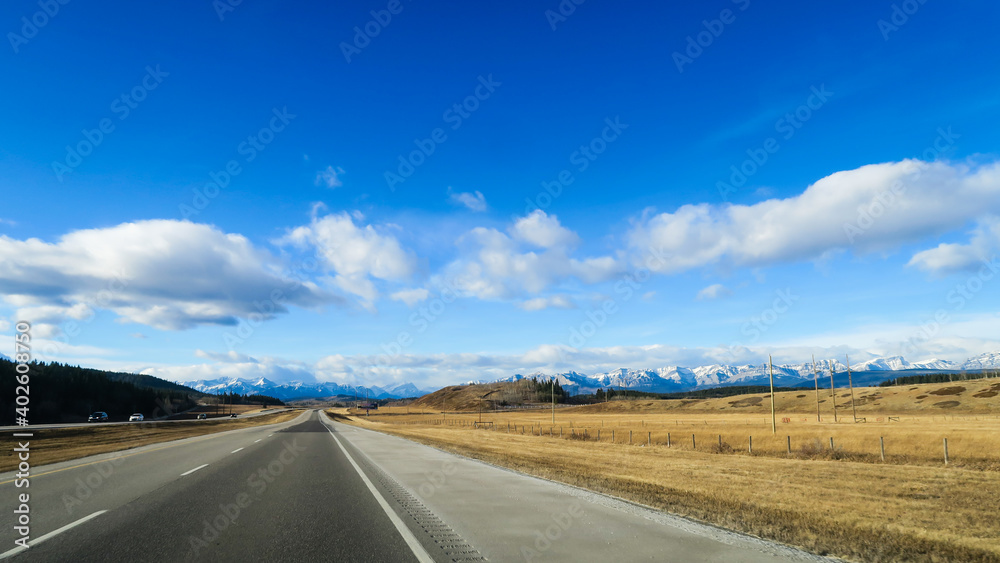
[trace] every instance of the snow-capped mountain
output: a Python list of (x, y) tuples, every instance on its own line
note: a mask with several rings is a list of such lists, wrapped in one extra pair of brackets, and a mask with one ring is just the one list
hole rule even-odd
[(962, 364), (960, 369), (970, 370), (987, 369), (1000, 369), (1000, 352), (993, 352), (991, 353), (987, 353), (971, 358)]
[[(525, 378), (550, 379), (554, 376), (570, 394), (589, 393), (601, 388), (611, 388), (664, 393), (733, 385), (768, 385), (770, 381), (769, 364), (749, 365), (716, 365), (692, 367), (671, 366), (655, 369), (633, 369), (625, 368), (589, 376), (574, 372), (551, 375), (538, 372), (525, 376), (518, 374), (499, 381), (514, 381)], [(855, 384), (871, 385), (902, 375), (925, 372), (994, 369), (1000, 368), (1000, 353), (992, 353), (973, 358), (960, 365), (950, 361), (934, 359), (911, 363), (901, 356), (876, 358), (850, 365)], [(819, 360), (814, 367), (813, 363), (773, 365), (775, 386), (791, 386), (812, 385), (816, 375), (826, 380), (833, 371), (838, 385), (847, 385), (846, 374), (848, 366), (838, 360)]]
[(376, 386), (349, 386), (330, 382), (318, 383), (289, 382), (280, 384), (266, 379), (219, 378), (211, 380), (203, 380), (183, 383), (190, 387), (207, 394), (216, 394), (224, 392), (233, 392), (243, 394), (260, 394), (274, 397), (284, 400), (333, 397), (339, 395), (365, 397), (376, 399), (416, 397), (427, 393), (411, 383), (400, 384), (388, 389)]

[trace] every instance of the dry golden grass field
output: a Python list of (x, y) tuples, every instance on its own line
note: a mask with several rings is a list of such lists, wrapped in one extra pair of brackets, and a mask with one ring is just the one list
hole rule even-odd
[[(286, 422), (302, 413), (298, 409), (241, 419), (222, 418), (197, 421), (160, 423), (153, 422), (102, 426), (44, 429), (33, 430), (31, 453), (32, 466), (39, 466), (98, 454), (130, 449), (150, 444), (209, 434), (253, 426)], [(0, 473), (16, 469), (17, 461), (13, 454), (14, 446), (4, 448), (9, 453), (0, 460)], [(14, 439), (7, 435), (3, 440), (9, 444)]]
[[(353, 422), (524, 471), (603, 492), (820, 553), (865, 561), (1000, 561), (1000, 384), (996, 378), (974, 381), (854, 390), (858, 422), (854, 418), (849, 390), (837, 389), (837, 419), (834, 423), (829, 389), (820, 391), (820, 418), (817, 422), (815, 390), (777, 394), (776, 433), (772, 433), (769, 396), (758, 394), (707, 400), (625, 401), (556, 409), (553, 425), (551, 409), (483, 412), (482, 421), (494, 423), (492, 429), (475, 428), (478, 412), (417, 412), (413, 406), (383, 409), (368, 416), (351, 412)], [(949, 465), (944, 464), (944, 438), (948, 440)]]

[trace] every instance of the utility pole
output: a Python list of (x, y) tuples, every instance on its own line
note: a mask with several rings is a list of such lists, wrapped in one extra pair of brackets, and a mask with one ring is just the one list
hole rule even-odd
[(849, 355), (845, 355), (847, 362), (847, 368), (849, 380), (849, 384), (851, 395), (852, 403), (851, 401), (854, 421), (856, 424), (857, 420), (856, 412), (855, 399), (853, 389), (852, 377), (851, 372), (849, 360)]
[(557, 376), (554, 375), (552, 381), (550, 394), (551, 394), (552, 413), (551, 414), (552, 416), (551, 420), (553, 425), (555, 422), (555, 393), (554, 395), (555, 388), (555, 384)]
[(770, 354), (769, 356), (770, 387), (771, 410), (772, 420), (772, 434), (776, 434), (775, 413), (774, 391), (773, 374), (773, 366), (771, 356)]
[(813, 354), (812, 360), (814, 371), (815, 393), (816, 398), (817, 414), (817, 421), (821, 423), (820, 408), (819, 398), (818, 383), (818, 372), (815, 361), (815, 357)]
[(833, 411), (835, 423), (837, 422), (836, 401), (835, 389), (834, 380), (834, 370), (833, 363), (831, 360), (830, 369), (831, 397), (833, 405)]

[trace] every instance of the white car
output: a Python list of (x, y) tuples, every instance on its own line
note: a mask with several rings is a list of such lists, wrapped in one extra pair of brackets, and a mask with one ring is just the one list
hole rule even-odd
[(129, 417), (129, 421), (131, 422), (138, 421), (140, 422), (144, 420), (144, 416), (140, 413), (134, 413)]

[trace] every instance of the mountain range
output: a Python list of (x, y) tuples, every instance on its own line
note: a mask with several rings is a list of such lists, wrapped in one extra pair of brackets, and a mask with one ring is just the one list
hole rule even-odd
[[(527, 378), (546, 380), (556, 377), (560, 384), (571, 394), (591, 393), (600, 388), (616, 388), (660, 393), (679, 392), (712, 387), (739, 385), (767, 385), (769, 381), (768, 364), (748, 365), (711, 365), (692, 368), (673, 366), (651, 369), (621, 369), (593, 375), (587, 375), (572, 371), (552, 375), (539, 372), (526, 375), (517, 374), (494, 381), (514, 381)], [(377, 399), (418, 397), (436, 389), (422, 389), (410, 382), (389, 387), (340, 385), (336, 383), (307, 383), (299, 382), (277, 383), (267, 379), (220, 378), (183, 383), (205, 393), (237, 392), (243, 394), (264, 394), (284, 400), (346, 396), (366, 397)], [(986, 369), (1000, 369), (1000, 352), (980, 355), (961, 364), (944, 360), (933, 360), (911, 363), (900, 356), (877, 358), (850, 366), (855, 385), (874, 385), (897, 376), (939, 372), (976, 371)], [(775, 386), (814, 386), (813, 364), (807, 363), (774, 365)], [(815, 364), (821, 382), (828, 382), (832, 367), (836, 387), (848, 385), (847, 367), (843, 362), (823, 360)], [(468, 383), (485, 383), (485, 381), (471, 381)]]
[[(554, 374), (537, 372), (526, 375), (516, 374), (499, 381), (514, 381), (527, 378), (549, 380), (555, 377), (561, 386), (572, 394), (591, 393), (599, 389), (614, 388), (658, 393), (681, 392), (721, 386), (748, 385), (769, 385), (770, 378), (768, 364), (748, 365), (710, 365), (691, 368), (671, 366), (654, 369), (621, 369), (589, 376), (574, 371)], [(851, 365), (851, 379), (855, 385), (874, 385), (899, 376), (944, 372), (978, 371), (988, 369), (1000, 369), (1000, 351), (974, 357), (961, 364), (945, 360), (933, 360), (911, 363), (900, 356), (878, 358)], [(833, 371), (835, 387), (848, 386), (847, 365), (839, 361), (816, 361), (815, 372), (812, 363), (774, 365), (774, 382), (777, 387), (814, 386), (814, 376), (818, 375), (821, 385), (826, 385)]]
[(410, 382), (389, 387), (341, 385), (333, 382), (313, 383), (294, 382), (278, 383), (267, 379), (219, 378), (183, 383), (189, 387), (208, 394), (216, 394), (224, 392), (233, 392), (243, 394), (261, 394), (284, 400), (291, 400), (309, 398), (324, 398), (342, 396), (377, 399), (418, 397), (433, 391), (420, 389)]

